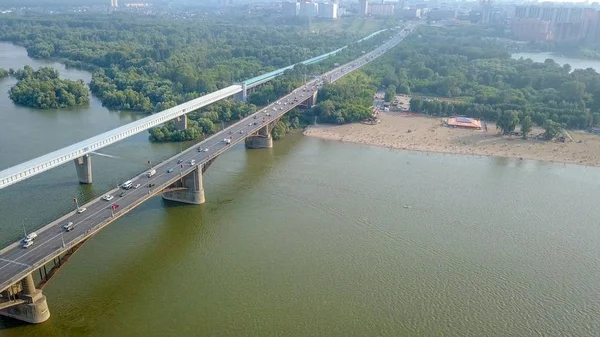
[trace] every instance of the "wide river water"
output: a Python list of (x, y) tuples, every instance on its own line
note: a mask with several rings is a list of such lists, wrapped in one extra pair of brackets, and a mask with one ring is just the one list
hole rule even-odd
[[(207, 202), (199, 206), (173, 204), (156, 197), (120, 219), (89, 241), (44, 289), (52, 315), (48, 322), (34, 326), (0, 318), (1, 337), (36, 336), (478, 336), (597, 336), (600, 329), (600, 207), (600, 169), (511, 159), (419, 153), (312, 139), (294, 133), (275, 143), (274, 149), (247, 151), (241, 145), (225, 153), (211, 166), (204, 179)], [(143, 170), (147, 159), (160, 160), (179, 151), (180, 144), (150, 144), (145, 133), (101, 151), (117, 157), (94, 156), (94, 185), (79, 186), (73, 165), (66, 165), (1, 191), (0, 237), (3, 245), (22, 236), (22, 226), (32, 230), (72, 209), (72, 196), (84, 199), (96, 196), (126, 177)], [(96, 99), (89, 107), (65, 111), (39, 111), (15, 107), (5, 95), (13, 80), (0, 81), (0, 125), (11, 125), (0, 132), (0, 168), (9, 166), (132, 120), (134, 115), (104, 110)], [(22, 48), (0, 43), (0, 68), (44, 64), (27, 58)], [(89, 73), (65, 69), (55, 64), (65, 77), (89, 79)]]

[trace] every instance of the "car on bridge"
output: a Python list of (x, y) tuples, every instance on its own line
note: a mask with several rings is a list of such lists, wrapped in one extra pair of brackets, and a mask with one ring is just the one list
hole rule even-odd
[(108, 201), (112, 200), (114, 197), (114, 196), (107, 194), (108, 195), (104, 195), (102, 198), (103, 200)]
[(172, 173), (173, 172), (173, 168), (171, 168), (167, 170), (167, 173)]
[(37, 238), (37, 233), (35, 232), (33, 232), (27, 235), (26, 236), (24, 240), (28, 241), (32, 241), (36, 239), (34, 238)]
[(31, 244), (32, 246), (34, 242), (32, 240), (30, 241), (25, 241), (22, 245), (23, 248), (27, 248), (31, 246)]
[(63, 226), (63, 230), (64, 229), (68, 232), (74, 229), (75, 227), (73, 222), (69, 222)]
[(231, 139), (230, 138), (226, 138), (222, 141), (226, 143), (226, 144), (230, 144), (231, 143)]
[(80, 214), (86, 211), (88, 209), (84, 207), (80, 207), (79, 209), (78, 207), (77, 213)]

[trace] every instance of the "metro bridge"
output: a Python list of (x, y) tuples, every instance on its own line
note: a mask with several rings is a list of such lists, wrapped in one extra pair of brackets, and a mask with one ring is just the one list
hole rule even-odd
[[(130, 179), (133, 188), (124, 190), (117, 188), (105, 193), (114, 197), (110, 200), (97, 198), (45, 226), (38, 231), (33, 245), (25, 249), (21, 240), (0, 250), (0, 314), (30, 323), (40, 323), (46, 321), (50, 315), (46, 299), (41, 291), (54, 275), (87, 240), (111, 223), (148, 199), (160, 194), (165, 200), (193, 204), (201, 204), (205, 202), (203, 183), (203, 174), (219, 155), (243, 140), (247, 148), (269, 148), (273, 146), (271, 131), (280, 118), (299, 105), (311, 106), (315, 104), (318, 90), (323, 84), (324, 79), (331, 83), (370, 62), (398, 44), (412, 29), (412, 25), (377, 48), (355, 60), (326, 73), (296, 89), (291, 93), (206, 139), (192, 147), (166, 160), (152, 168), (156, 173), (144, 172)], [(176, 118), (179, 125), (185, 127), (185, 114), (202, 106), (239, 92), (240, 86), (234, 85), (84, 141), (86, 148), (79, 148), (80, 142), (60, 151), (58, 159), (55, 152), (37, 159), (46, 166), (38, 168), (27, 168), (22, 164), (1, 172), (9, 171), (14, 177), (2, 178), (3, 187), (10, 185), (75, 158), (80, 182), (91, 183), (91, 165), (89, 153), (140, 131)], [(70, 224), (71, 230), (65, 230), (65, 224)], [(18, 171), (24, 169), (31, 171), (24, 173)]]

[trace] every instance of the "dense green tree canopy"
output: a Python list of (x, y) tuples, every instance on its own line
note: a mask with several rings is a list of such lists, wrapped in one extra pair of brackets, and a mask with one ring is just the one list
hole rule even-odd
[[(366, 69), (366, 73), (387, 87), (394, 85), (397, 93), (412, 93), (411, 110), (438, 116), (463, 115), (495, 121), (507, 110), (517, 111), (519, 121), (528, 115), (536, 125), (543, 126), (548, 119), (569, 128), (585, 129), (591, 126), (600, 126), (600, 75), (592, 69), (570, 71), (570, 66), (562, 66), (549, 59), (542, 63), (521, 59), (512, 59), (506, 50), (504, 42), (485, 36), (489, 32), (475, 26), (463, 27), (429, 27), (421, 26), (416, 34), (411, 34), (401, 46), (394, 49)], [(454, 102), (424, 98), (428, 96), (455, 98)]]
[(354, 41), (366, 34), (361, 32), (350, 33), (321, 31), (317, 34), (302, 27), (281, 25), (276, 27), (265, 24), (247, 24), (202, 16), (187, 19), (157, 16), (143, 16), (138, 13), (114, 13), (110, 15), (58, 15), (50, 17), (31, 17), (5, 15), (0, 22), (0, 40), (9, 41), (26, 47), (30, 56), (38, 58), (59, 58), (67, 60), (67, 64), (90, 69), (94, 71), (90, 88), (108, 108), (146, 112), (159, 111), (242, 80), (328, 52)]
[(8, 71), (4, 69), (0, 68), (0, 78), (1, 78), (9, 76), (9, 71)]
[(89, 103), (89, 92), (82, 80), (75, 81), (59, 79), (59, 75), (57, 71), (48, 67), (42, 67), (35, 71), (29, 66), (26, 66), (22, 69), (12, 73), (19, 81), (9, 90), (9, 97), (17, 104), (42, 109), (70, 107)]

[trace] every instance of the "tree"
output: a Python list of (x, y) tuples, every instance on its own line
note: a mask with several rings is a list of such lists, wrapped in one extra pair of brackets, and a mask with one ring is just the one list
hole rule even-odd
[(497, 120), (496, 125), (500, 128), (501, 132), (505, 135), (509, 134), (514, 131), (519, 121), (518, 115), (517, 111), (511, 110), (507, 110), (502, 112)]
[(389, 85), (386, 90), (385, 94), (385, 98), (384, 98), (386, 102), (391, 102), (394, 100), (396, 92), (396, 87), (393, 85)]
[(59, 79), (58, 71), (52, 68), (46, 67), (42, 67), (35, 71), (29, 66), (25, 66), (23, 69), (11, 72), (18, 80), (16, 84), (9, 90), (9, 98), (16, 104), (41, 109), (62, 108), (75, 106), (89, 103), (89, 92), (82, 80), (75, 81)]
[(551, 140), (555, 138), (562, 130), (562, 126), (559, 124), (549, 119), (544, 123), (543, 127), (545, 131), (543, 136), (545, 140)]
[(527, 139), (528, 137), (528, 133), (532, 130), (533, 122), (530, 116), (528, 115), (526, 115), (523, 119), (522, 123), (521, 124), (521, 130), (523, 139)]

